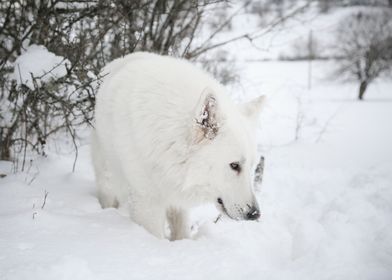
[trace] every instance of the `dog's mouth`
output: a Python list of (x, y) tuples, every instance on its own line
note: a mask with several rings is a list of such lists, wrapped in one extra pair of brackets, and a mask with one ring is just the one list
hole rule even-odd
[(222, 199), (220, 197), (219, 199), (218, 197), (217, 202), (222, 213), (231, 219), (236, 220), (238, 219), (233, 218), (228, 212)]
[(246, 204), (248, 208), (246, 212), (244, 208), (239, 207), (239, 205), (235, 204), (234, 207), (235, 213), (238, 213), (238, 216), (235, 215), (233, 216), (230, 214), (222, 199), (218, 197), (216, 205), (222, 214), (234, 220), (258, 220), (260, 216), (260, 211), (257, 206), (257, 205), (253, 206)]

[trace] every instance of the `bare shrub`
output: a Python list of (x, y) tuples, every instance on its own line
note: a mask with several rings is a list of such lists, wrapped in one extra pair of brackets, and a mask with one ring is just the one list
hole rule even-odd
[(214, 59), (209, 58), (201, 60), (204, 68), (210, 73), (219, 81), (223, 84), (226, 85), (235, 83), (239, 81), (239, 77), (237, 73), (237, 67), (235, 58), (232, 56), (230, 56), (228, 52), (224, 50), (214, 51), (213, 54)]
[[(10, 0), (0, 2), (0, 155), (0, 159), (11, 160), (14, 155), (26, 155), (26, 151), (33, 151), (45, 155), (45, 147), (49, 138), (56, 133), (65, 132), (72, 140), (77, 151), (78, 127), (92, 125), (96, 90), (99, 83), (99, 74), (102, 67), (108, 62), (114, 59), (136, 51), (151, 51), (162, 54), (171, 54), (177, 56), (186, 56), (192, 46), (195, 35), (201, 26), (201, 19), (209, 6), (225, 0), (200, 0), (196, 1), (180, 0), (139, 0), (131, 1), (113, 0), (72, 1), (50, 0)], [(33, 88), (15, 81), (11, 74), (15, 71), (15, 60), (32, 44), (45, 46), (49, 51), (70, 61), (66, 75), (59, 78), (48, 80), (32, 76)]]
[(387, 11), (373, 10), (365, 12), (358, 12), (341, 21), (337, 30), (336, 37), (336, 44), (337, 55), (341, 58), (337, 61), (338, 65), (335, 74), (339, 77), (349, 80), (353, 80), (359, 82), (358, 99), (362, 100), (368, 87), (373, 81), (379, 77), (385, 76), (390, 77), (392, 66), (392, 11)]

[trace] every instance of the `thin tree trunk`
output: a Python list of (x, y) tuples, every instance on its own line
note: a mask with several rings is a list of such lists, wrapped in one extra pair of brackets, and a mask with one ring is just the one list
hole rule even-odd
[(363, 100), (363, 97), (367, 88), (368, 84), (367, 81), (362, 81), (359, 88), (359, 93), (358, 98), (359, 100)]
[(8, 133), (7, 133), (1, 129), (0, 134), (0, 160), (10, 160), (11, 156), (11, 151), (10, 153), (11, 147), (11, 139)]

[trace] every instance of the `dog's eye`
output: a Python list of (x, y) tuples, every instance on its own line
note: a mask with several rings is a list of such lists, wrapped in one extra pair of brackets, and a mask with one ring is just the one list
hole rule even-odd
[(230, 163), (230, 168), (238, 173), (241, 171), (241, 167), (239, 163), (237, 162), (234, 162)]

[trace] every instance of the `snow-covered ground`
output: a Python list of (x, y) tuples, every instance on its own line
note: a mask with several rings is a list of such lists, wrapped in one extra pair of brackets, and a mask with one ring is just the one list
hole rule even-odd
[[(199, 230), (194, 239), (172, 242), (157, 239), (115, 209), (101, 209), (95, 194), (94, 178), (90, 162), (88, 143), (80, 148), (76, 171), (72, 173), (73, 155), (60, 155), (53, 152), (46, 158), (38, 160), (24, 173), (12, 174), (0, 179), (0, 279), (259, 279), (392, 279), (392, 129), (392, 83), (382, 81), (370, 86), (364, 102), (355, 101), (357, 85), (340, 83), (324, 79), (330, 72), (330, 62), (313, 63), (312, 87), (308, 91), (307, 78), (308, 64), (303, 62), (255, 62), (241, 64), (241, 85), (231, 89), (231, 94), (238, 99), (245, 100), (260, 94), (268, 95), (268, 104), (262, 116), (259, 134), (260, 151), (266, 158), (265, 174), (261, 191), (258, 195), (263, 213), (260, 222), (237, 222), (226, 220), (213, 223), (216, 213), (212, 208), (202, 208), (194, 213), (194, 226)], [(1, 174), (11, 169), (9, 164), (0, 162)]]
[[(71, 173), (75, 155), (65, 153), (61, 141), (48, 153), (48, 157), (26, 163), (26, 172), (13, 174), (11, 164), (0, 161), (0, 174), (9, 174), (0, 180), (0, 279), (176, 279), (392, 279), (392, 120), (392, 82), (380, 81), (370, 86), (363, 102), (356, 101), (357, 86), (329, 80), (334, 62), (313, 62), (310, 89), (308, 78), (309, 66), (307, 62), (263, 62), (259, 60), (298, 55), (295, 43), (306, 44), (311, 29), (321, 55), (329, 55), (329, 45), (333, 43), (332, 33), (340, 18), (351, 10), (344, 8), (329, 14), (315, 17), (315, 9), (291, 20), (277, 33), (271, 33), (252, 43), (239, 41), (226, 47), (230, 57), (239, 60), (235, 66), (240, 76), (240, 83), (227, 89), (236, 101), (244, 101), (261, 94), (268, 95), (268, 103), (261, 118), (261, 127), (258, 132), (259, 150), (266, 160), (263, 185), (258, 195), (263, 214), (259, 222), (236, 222), (224, 219), (214, 223), (218, 213), (211, 207), (203, 207), (193, 212), (194, 239), (172, 242), (157, 239), (116, 209), (101, 209), (96, 196), (94, 178), (90, 161), (88, 139), (82, 140), (75, 172)], [(59, 64), (50, 74), (63, 76), (65, 61), (39, 46), (33, 46), (19, 58), (19, 62), (29, 62), (27, 66), (21, 63), (14, 75), (17, 80), (31, 86), (29, 71), (40, 75), (38, 69), (49, 69), (49, 65)], [(243, 33), (244, 26), (258, 27), (258, 16), (240, 16), (233, 23), (233, 29), (222, 35), (223, 39)]]

